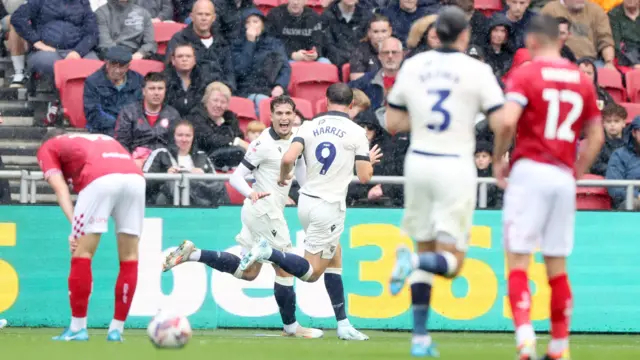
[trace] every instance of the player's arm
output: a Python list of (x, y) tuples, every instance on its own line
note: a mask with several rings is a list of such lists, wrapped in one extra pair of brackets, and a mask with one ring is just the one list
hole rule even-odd
[(408, 89), (408, 81), (407, 77), (409, 73), (405, 67), (400, 68), (396, 81), (387, 98), (387, 104), (385, 114), (385, 127), (387, 131), (393, 135), (399, 132), (408, 132), (411, 130), (411, 126), (409, 114), (407, 110), (407, 103), (405, 93), (406, 89)]
[(302, 187), (306, 182), (306, 163), (303, 156), (300, 156), (297, 161), (295, 167), (295, 173), (294, 173), (296, 180), (300, 187)]
[(373, 175), (373, 164), (377, 163), (382, 155), (376, 144), (370, 151), (369, 148), (369, 142), (364, 131), (358, 138), (355, 151), (355, 162), (356, 174), (361, 184), (368, 183)]
[(493, 155), (494, 159), (501, 159), (506, 154), (510, 147), (515, 134), (518, 121), (523, 111), (522, 105), (512, 101), (507, 101), (501, 110), (496, 111), (489, 116), (489, 120), (491, 128), (494, 133), (494, 150)]
[[(291, 179), (291, 173), (295, 165), (296, 161), (302, 154), (304, 150), (304, 138), (300, 136), (296, 136), (293, 140), (288, 150), (284, 155), (281, 161), (280, 177), (278, 182), (281, 184), (285, 184), (289, 180)], [(302, 126), (299, 130), (299, 133), (302, 129)]]
[(73, 223), (73, 217), (74, 209), (68, 185), (64, 179), (62, 173), (56, 173), (48, 176), (47, 181), (50, 185), (54, 191), (56, 195), (58, 203), (70, 223)]
[(262, 158), (261, 154), (262, 148), (259, 141), (254, 141), (249, 146), (244, 158), (233, 173), (229, 180), (230, 185), (247, 198), (251, 199), (254, 203), (258, 200), (269, 195), (269, 193), (256, 192), (250, 187), (245, 179), (252, 171), (258, 167), (261, 162)]

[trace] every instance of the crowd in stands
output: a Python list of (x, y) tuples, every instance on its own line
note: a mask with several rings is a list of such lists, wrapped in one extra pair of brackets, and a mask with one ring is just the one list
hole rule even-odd
[[(423, 0), (227, 0), (108, 0), (98, 4), (85, 0), (3, 0), (0, 9), (1, 24), (15, 71), (10, 87), (47, 84), (55, 91), (54, 63), (64, 59), (99, 59), (105, 63), (85, 80), (83, 102), (87, 131), (112, 135), (128, 149), (146, 172), (229, 172), (240, 162), (249, 143), (270, 120), (262, 103), (275, 96), (291, 93), (294, 78), (306, 70), (299, 64), (327, 64), (357, 92), (352, 119), (365, 128), (371, 143), (380, 145), (385, 157), (375, 168), (374, 175), (401, 175), (410, 134), (388, 134), (384, 129), (385, 100), (403, 60), (441, 45), (433, 29), (438, 8), (452, 3), (464, 10), (470, 20), (472, 36), (467, 54), (490, 65), (501, 84), (508, 83), (511, 72), (532, 60), (524, 44), (526, 26), (539, 12), (557, 17), (562, 38), (561, 56), (579, 65), (580, 70), (594, 79), (607, 140), (591, 174), (609, 179), (640, 179), (640, 117), (632, 121), (640, 106), (632, 104), (637, 98), (632, 75), (640, 73), (640, 0), (510, 0), (491, 10), (479, 0)], [(404, 203), (401, 185), (353, 185), (349, 192), (349, 204), (400, 206)], [(481, 113), (477, 119), (476, 163), (479, 177), (491, 176), (492, 135)], [(191, 194), (203, 204), (221, 204), (233, 202), (224, 187), (202, 184)], [(249, 123), (231, 107), (236, 97), (251, 100), (256, 119), (267, 119)], [(144, 76), (131, 69), (134, 63), (145, 58), (164, 62), (164, 72), (151, 71)], [(149, 187), (151, 204), (172, 203), (170, 184)], [(307, 120), (323, 108), (317, 98), (309, 98), (311, 109), (298, 105), (298, 122)], [(182, 24), (166, 43), (158, 43), (158, 27), (169, 22)], [(487, 207), (501, 208), (502, 192), (489, 185)], [(625, 188), (609, 188), (613, 208), (624, 206)], [(634, 206), (639, 209), (640, 189), (636, 189)], [(293, 187), (290, 203), (298, 198)]]

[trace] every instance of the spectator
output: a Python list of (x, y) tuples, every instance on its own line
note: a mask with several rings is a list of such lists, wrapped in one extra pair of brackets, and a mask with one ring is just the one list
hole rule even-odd
[[(245, 138), (248, 140), (246, 141), (250, 143), (257, 139), (260, 135), (266, 128), (265, 124), (257, 120), (253, 120), (247, 125), (246, 134)], [(294, 124), (295, 126), (295, 121)], [(300, 126), (299, 124), (298, 127)]]
[(325, 40), (324, 40), (326, 56), (332, 63), (339, 67), (348, 62), (360, 40), (366, 35), (367, 27), (372, 17), (372, 13), (363, 6), (359, 4), (359, 0), (339, 0), (332, 3), (329, 7), (325, 9), (321, 17), (325, 34)]
[[(480, 178), (493, 176), (491, 163), (492, 159), (492, 144), (484, 141), (480, 141), (476, 143), (475, 158), (475, 162), (477, 169), (477, 177)], [(486, 207), (492, 209), (500, 209), (502, 205), (503, 192), (494, 184), (487, 184), (487, 198)], [(480, 186), (478, 186), (478, 194), (476, 207), (479, 206), (480, 190)]]
[(535, 15), (532, 11), (528, 9), (531, 1), (529, 0), (506, 0), (507, 6), (502, 12), (510, 23), (510, 36), (516, 49), (525, 47), (525, 32), (528, 26), (529, 22)]
[(369, 98), (371, 102), (372, 108), (375, 111), (384, 105), (387, 93), (393, 85), (397, 74), (402, 63), (404, 56), (402, 44), (398, 39), (392, 37), (385, 40), (381, 45), (379, 53), (379, 59), (382, 64), (381, 70), (369, 72), (359, 79), (349, 83), (350, 87), (362, 90)]
[(187, 24), (191, 24), (192, 22), (191, 16), (192, 10), (196, 0), (172, 0), (174, 11), (174, 17), (173, 17), (176, 22)]
[(572, 30), (566, 43), (573, 52), (577, 58), (586, 57), (591, 57), (595, 59), (600, 55), (604, 61), (604, 65), (610, 68), (615, 69), (613, 62), (615, 56), (614, 43), (608, 18), (602, 8), (594, 3), (584, 0), (555, 0), (547, 4), (541, 11), (541, 13), (555, 17), (564, 17), (570, 21)]
[(487, 32), (488, 32), (489, 20), (485, 15), (475, 9), (473, 0), (455, 0), (454, 4), (462, 9), (465, 13), (468, 21), (469, 21), (471, 29), (471, 35), (470, 44), (484, 46), (486, 42)]
[(525, 64), (531, 62), (532, 58), (527, 48), (521, 48), (516, 51), (514, 55), (511, 67), (504, 76), (502, 80), (505, 84), (511, 75), (520, 67)]
[(217, 23), (218, 23), (220, 30), (220, 34), (229, 41), (232, 41), (243, 35), (244, 26), (241, 20), (243, 12), (255, 7), (252, 0), (214, 0), (215, 6), (219, 15)]
[(429, 15), (420, 19), (413, 24), (407, 40), (407, 44), (409, 52), (406, 57), (409, 58), (419, 53), (440, 47), (440, 41), (436, 33), (435, 26), (435, 22), (437, 18), (437, 15)]
[[(606, 174), (606, 179), (611, 180), (640, 180), (640, 115), (633, 120), (625, 133), (624, 138), (625, 145), (614, 151), (608, 163)], [(625, 187), (608, 187), (609, 194), (612, 198), (614, 207), (620, 209), (626, 209), (626, 191)], [(640, 210), (640, 188), (636, 187), (634, 189), (632, 209), (636, 210)]]
[[(216, 173), (214, 167), (206, 153), (197, 149), (194, 143), (194, 127), (189, 121), (181, 120), (175, 128), (173, 144), (165, 148), (159, 148), (153, 151), (147, 160), (142, 171), (146, 173), (166, 173), (173, 174), (177, 173), (208, 174)], [(223, 182), (208, 182), (191, 180), (190, 185), (190, 204), (198, 206), (216, 206), (230, 203)], [(155, 205), (165, 205), (173, 203), (173, 198), (175, 182), (152, 182), (147, 184), (147, 203)]]
[(608, 15), (610, 22), (616, 52), (616, 56), (621, 66), (633, 66), (640, 69), (640, 23), (638, 20), (640, 13), (640, 1), (636, 0), (624, 0), (622, 4), (611, 10)]
[(189, 26), (174, 35), (168, 45), (167, 54), (167, 59), (169, 61), (174, 48), (179, 44), (190, 43), (196, 51), (196, 62), (201, 68), (203, 72), (208, 74), (211, 78), (222, 82), (230, 88), (236, 90), (236, 84), (231, 57), (231, 52), (229, 44), (222, 36), (215, 32), (214, 22), (216, 18), (215, 8), (213, 4), (210, 0), (197, 0), (193, 6), (192, 17), (193, 21)]
[(256, 112), (259, 116), (259, 104), (262, 100), (284, 94), (289, 84), (291, 71), (286, 50), (280, 40), (264, 32), (264, 15), (257, 9), (253, 8), (246, 11), (243, 15), (243, 22), (245, 26), (245, 35), (235, 40), (232, 47), (232, 53), (236, 80), (238, 89), (236, 95), (248, 98), (254, 102)]
[(577, 64), (581, 72), (593, 79), (594, 85), (595, 86), (598, 98), (597, 102), (598, 108), (602, 110), (607, 105), (615, 102), (609, 93), (601, 87), (599, 85), (598, 80), (598, 76), (596, 68), (593, 60), (589, 58), (582, 58), (577, 60)]
[(108, 0), (107, 4), (100, 7), (95, 11), (99, 30), (99, 39), (98, 48), (99, 54), (102, 58), (107, 50), (112, 47), (118, 45), (128, 49), (133, 54), (132, 59), (136, 60), (146, 58), (156, 53), (157, 45), (154, 38), (154, 29), (152, 23), (152, 18), (148, 11), (135, 3), (135, 0)]
[(152, 23), (167, 22), (172, 22), (173, 20), (174, 10), (172, 0), (137, 0), (137, 4), (143, 8), (147, 10), (151, 18)]
[(571, 33), (571, 22), (567, 18), (561, 17), (557, 18), (559, 26), (559, 38), (561, 42), (562, 46), (561, 51), (561, 56), (566, 59), (574, 63), (577, 61), (576, 57), (569, 47), (566, 45), (566, 41), (567, 41)]
[(413, 22), (427, 15), (438, 13), (437, 12), (440, 7), (439, 2), (434, 2), (429, 5), (419, 5), (417, 0), (399, 0), (399, 4), (394, 4), (384, 9), (381, 13), (389, 18), (393, 31), (393, 35), (405, 45)]
[(205, 93), (202, 99), (202, 104), (194, 108), (187, 117), (194, 125), (196, 137), (196, 141), (198, 148), (210, 155), (217, 150), (230, 147), (240, 147), (246, 151), (248, 144), (242, 139), (243, 135), (239, 127), (237, 118), (235, 114), (228, 110), (231, 93), (230, 89), (225, 85), (219, 82), (213, 82), (207, 86)]
[(344, 79), (345, 81), (352, 80), (356, 80), (361, 77), (367, 72), (376, 71), (381, 67), (378, 52), (381, 43), (392, 35), (392, 28), (389, 20), (385, 15), (375, 14), (369, 22), (366, 37), (362, 39), (355, 49), (350, 60), (350, 79)]
[(268, 33), (282, 41), (289, 59), (292, 61), (316, 61), (322, 63), (331, 63), (324, 55), (323, 33), (322, 22), (320, 16), (310, 8), (306, 6), (306, 0), (291, 0), (286, 4), (281, 5), (272, 9), (267, 16)]
[(599, 154), (591, 168), (590, 173), (602, 176), (606, 176), (607, 165), (613, 152), (619, 148), (624, 146), (623, 136), (623, 132), (628, 114), (625, 108), (615, 103), (609, 103), (602, 111), (603, 126), (605, 134), (605, 142)]
[(295, 134), (303, 122), (309, 120), (305, 118), (305, 117), (299, 109), (295, 109), (295, 115), (292, 127), (292, 133), (294, 133)]
[(11, 23), (20, 37), (26, 40), (33, 49), (27, 59), (28, 71), (42, 74), (47, 81), (53, 81), (53, 66), (56, 61), (64, 59), (77, 59), (81, 58), (98, 59), (93, 51), (98, 42), (98, 29), (95, 16), (88, 0), (29, 0), (17, 9), (11, 18)]
[(510, 24), (508, 19), (503, 14), (497, 13), (490, 20), (487, 37), (485, 45), (485, 62), (492, 67), (494, 73), (497, 77), (501, 77), (508, 71), (511, 66), (514, 54), (514, 51), (509, 34), (510, 32)]
[(168, 147), (170, 140), (170, 129), (174, 128), (180, 120), (180, 115), (172, 106), (165, 105), (166, 85), (166, 79), (162, 73), (150, 72), (144, 77), (143, 98), (141, 102), (134, 102), (127, 105), (120, 111), (116, 124), (115, 137), (127, 150), (133, 154), (133, 158), (142, 166), (152, 150), (162, 147)]
[(192, 108), (198, 104), (202, 99), (206, 88), (211, 82), (221, 80), (212, 77), (210, 73), (203, 71), (201, 66), (196, 63), (195, 49), (191, 43), (179, 43), (175, 45), (171, 54), (171, 62), (166, 68), (165, 73), (167, 80), (167, 103), (177, 110), (182, 118), (186, 116)]
[(129, 69), (132, 56), (129, 50), (118, 45), (109, 49), (105, 56), (106, 63), (101, 68), (86, 79), (83, 98), (85, 116), (87, 120), (86, 128), (92, 133), (100, 133), (113, 136), (117, 116), (125, 105), (142, 100), (142, 91), (143, 77), (138, 73)]
[(10, 54), (14, 72), (10, 85), (11, 88), (20, 88), (24, 87), (26, 79), (24, 71), (25, 67), (25, 57), (26, 49), (25, 42), (18, 34), (10, 21), (11, 15), (23, 2), (23, 0), (19, 0), (15, 1), (7, 1), (7, 9), (2, 1), (0, 4), (0, 28), (3, 34), (7, 35), (7, 48)]

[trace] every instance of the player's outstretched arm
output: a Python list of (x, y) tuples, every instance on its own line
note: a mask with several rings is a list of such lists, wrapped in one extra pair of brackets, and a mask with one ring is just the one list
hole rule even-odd
[(230, 185), (248, 199), (249, 197), (254, 203), (258, 200), (269, 195), (270, 193), (254, 192), (245, 179), (250, 173), (251, 175), (251, 170), (243, 164), (241, 163), (236, 169), (229, 180)]
[(306, 182), (306, 171), (307, 171), (305, 162), (304, 157), (300, 156), (298, 159), (295, 166), (295, 176), (296, 180), (300, 187), (302, 187)]
[(385, 126), (387, 131), (392, 135), (401, 132), (409, 132), (411, 129), (410, 119), (408, 113), (405, 109), (400, 109), (395, 107), (388, 104), (386, 108), (385, 117)]
[(575, 167), (576, 177), (579, 179), (589, 170), (600, 151), (604, 143), (604, 132), (602, 131), (602, 127), (600, 119), (596, 119), (586, 123), (584, 131), (585, 131), (585, 143), (580, 147)]
[(498, 159), (503, 158), (509, 148), (514, 137), (518, 121), (523, 111), (522, 105), (508, 100), (503, 107), (503, 108), (495, 111), (489, 115), (489, 120), (490, 126), (495, 136), (494, 151), (493, 153), (494, 159)]
[(284, 155), (281, 162), (281, 168), (279, 182), (280, 184), (284, 184), (288, 182), (291, 178), (291, 173), (297, 160), (300, 156), (304, 150), (304, 146), (301, 138), (296, 137), (293, 141), (287, 152)]
[(54, 174), (48, 177), (47, 181), (55, 192), (58, 202), (69, 222), (73, 224), (73, 215), (74, 209), (69, 190), (68, 186), (64, 179), (62, 174), (58, 173), (59, 174)]

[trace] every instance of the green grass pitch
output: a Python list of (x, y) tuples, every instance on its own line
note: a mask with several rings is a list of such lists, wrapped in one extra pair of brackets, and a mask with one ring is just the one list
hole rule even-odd
[[(105, 329), (90, 329), (91, 339), (87, 342), (60, 343), (51, 341), (51, 337), (59, 334), (61, 329), (4, 328), (0, 332), (0, 358), (16, 360), (158, 360), (168, 359), (207, 360), (303, 360), (410, 359), (408, 352), (410, 334), (405, 332), (364, 331), (372, 338), (366, 342), (347, 342), (336, 339), (335, 330), (326, 330), (324, 338), (311, 340), (279, 337), (280, 332), (271, 330), (229, 330), (195, 331), (192, 339), (185, 348), (177, 350), (154, 349), (143, 330), (125, 330), (125, 343), (107, 343)], [(515, 358), (514, 342), (512, 334), (454, 333), (432, 333), (443, 359), (460, 360), (465, 359), (486, 360)], [(640, 359), (640, 335), (577, 335), (572, 338), (572, 360), (611, 360)], [(543, 351), (549, 337), (541, 335), (538, 350)]]

